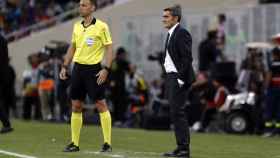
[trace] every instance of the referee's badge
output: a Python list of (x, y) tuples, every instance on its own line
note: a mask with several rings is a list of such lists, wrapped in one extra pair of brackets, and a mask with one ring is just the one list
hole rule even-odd
[(88, 46), (92, 46), (93, 45), (95, 41), (94, 42), (94, 38), (89, 37), (86, 39), (86, 43)]

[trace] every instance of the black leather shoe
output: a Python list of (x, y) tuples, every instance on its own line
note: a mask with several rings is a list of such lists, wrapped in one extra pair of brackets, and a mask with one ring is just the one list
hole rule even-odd
[(186, 150), (175, 149), (174, 151), (166, 153), (163, 154), (164, 157), (172, 157), (187, 158), (191, 158), (189, 156), (189, 152)]
[(78, 152), (80, 150), (78, 146), (74, 145), (73, 141), (72, 143), (71, 143), (65, 147), (66, 148), (62, 151), (65, 152)]
[(13, 128), (9, 127), (3, 127), (0, 131), (1, 134), (5, 134), (13, 131)]
[(102, 146), (102, 148), (100, 152), (112, 152), (112, 148), (108, 143), (104, 143)]

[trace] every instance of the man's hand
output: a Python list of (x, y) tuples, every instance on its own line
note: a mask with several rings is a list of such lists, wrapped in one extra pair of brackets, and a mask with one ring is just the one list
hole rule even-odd
[(59, 75), (61, 80), (66, 80), (68, 78), (67, 75), (67, 69), (63, 67), (62, 68)]
[(98, 77), (97, 80), (97, 84), (99, 85), (103, 84), (106, 80), (109, 72), (105, 69), (103, 69), (100, 71), (99, 72), (96, 76)]

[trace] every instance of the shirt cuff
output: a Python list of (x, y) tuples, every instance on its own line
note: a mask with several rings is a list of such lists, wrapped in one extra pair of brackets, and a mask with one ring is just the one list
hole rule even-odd
[(184, 83), (182, 80), (178, 79), (177, 80), (179, 84), (179, 85), (183, 85)]

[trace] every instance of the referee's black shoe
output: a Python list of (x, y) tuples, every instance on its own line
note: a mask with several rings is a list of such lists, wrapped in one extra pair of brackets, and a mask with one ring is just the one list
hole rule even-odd
[(111, 145), (107, 144), (109, 143), (104, 143), (102, 146), (102, 148), (100, 152), (112, 152), (112, 148)]
[(78, 152), (80, 150), (79, 147), (79, 146), (74, 145), (73, 141), (72, 143), (71, 143), (65, 147), (66, 148), (62, 151), (65, 152)]

